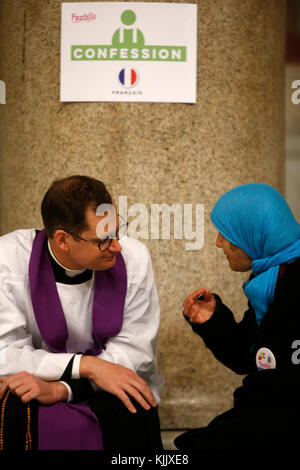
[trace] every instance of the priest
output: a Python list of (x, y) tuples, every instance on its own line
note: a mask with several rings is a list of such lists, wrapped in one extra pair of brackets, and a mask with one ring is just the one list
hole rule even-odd
[[(116, 213), (110, 194), (102, 182), (86, 176), (77, 175), (54, 181), (43, 198), (41, 209), (44, 228), (40, 230), (30, 229), (19, 230), (0, 237), (0, 450), (131, 450), (153, 451), (162, 450), (158, 410), (159, 398), (162, 382), (157, 370), (156, 343), (159, 325), (159, 305), (150, 256), (146, 246), (137, 240), (122, 235), (127, 223)], [(101, 207), (108, 208), (107, 212), (98, 212)]]

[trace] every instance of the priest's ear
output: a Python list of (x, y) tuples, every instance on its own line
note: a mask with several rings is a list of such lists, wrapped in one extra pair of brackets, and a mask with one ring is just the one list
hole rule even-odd
[(64, 231), (59, 229), (60, 230), (56, 230), (53, 236), (53, 240), (56, 246), (65, 251), (68, 251), (69, 249), (69, 239), (71, 236), (71, 235)]

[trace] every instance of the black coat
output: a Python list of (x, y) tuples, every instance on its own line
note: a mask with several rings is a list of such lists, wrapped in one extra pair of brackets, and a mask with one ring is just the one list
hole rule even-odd
[[(218, 360), (238, 374), (247, 374), (241, 386), (234, 391), (234, 408), (214, 419), (207, 427), (189, 431), (174, 441), (179, 449), (218, 449), (257, 448), (261, 445), (266, 448), (291, 447), (299, 442), (300, 427), (300, 257), (294, 262), (287, 266), (282, 276), (277, 282), (273, 301), (259, 328), (250, 302), (241, 322), (236, 322), (231, 311), (223, 304), (220, 298), (216, 295), (217, 302), (215, 310), (211, 318), (203, 324), (191, 324), (193, 331), (202, 337), (206, 345)], [(271, 350), (276, 360), (276, 369), (257, 370), (256, 355), (261, 346)]]

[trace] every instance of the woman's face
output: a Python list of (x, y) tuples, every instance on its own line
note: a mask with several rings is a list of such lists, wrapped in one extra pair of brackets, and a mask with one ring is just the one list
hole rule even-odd
[(224, 253), (228, 260), (231, 270), (239, 272), (245, 272), (251, 269), (251, 265), (252, 261), (251, 259), (243, 250), (229, 242), (225, 237), (219, 233), (216, 240), (216, 245), (218, 248), (222, 248)]

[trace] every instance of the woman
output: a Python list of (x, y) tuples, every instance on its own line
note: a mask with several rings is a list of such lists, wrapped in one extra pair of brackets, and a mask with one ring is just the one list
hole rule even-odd
[[(191, 430), (175, 439), (175, 445), (180, 449), (208, 450), (251, 449), (259, 450), (285, 448), (298, 445), (300, 416), (300, 228), (285, 200), (278, 191), (266, 184), (254, 183), (237, 187), (224, 194), (217, 202), (210, 217), (218, 232), (216, 246), (222, 249), (228, 260), (230, 269), (241, 272), (252, 270), (250, 277), (243, 285), (244, 292), (248, 299), (248, 309), (240, 323), (236, 322), (231, 311), (223, 304), (219, 296), (213, 294), (206, 288), (201, 288), (189, 295), (184, 302), (184, 316), (191, 325), (194, 332), (201, 336), (205, 344), (222, 363), (239, 374), (247, 374), (242, 385), (234, 393), (234, 405), (232, 409), (216, 417), (207, 427)], [(196, 300), (202, 294), (202, 300)]]

